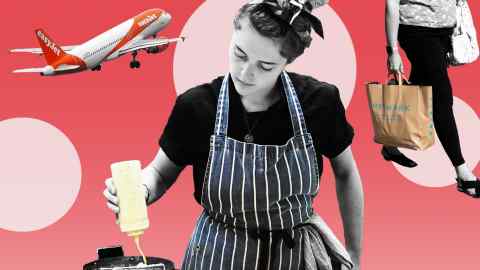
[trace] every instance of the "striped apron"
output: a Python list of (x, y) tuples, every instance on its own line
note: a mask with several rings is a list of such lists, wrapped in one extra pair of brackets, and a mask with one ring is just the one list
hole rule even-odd
[(286, 72), (282, 72), (281, 77), (288, 104), (294, 135), (285, 145), (261, 145), (239, 141), (227, 136), (229, 105), (229, 75), (225, 76), (221, 88), (217, 105), (214, 135), (210, 138), (210, 151), (203, 185), (201, 202), (204, 209), (197, 222), (182, 263), (182, 270), (253, 269), (339, 269), (341, 262), (351, 268), (351, 263), (347, 253), (341, 244), (323, 222), (313, 211), (312, 202), (319, 189), (319, 175), (316, 155), (311, 136), (307, 131), (302, 110), (291, 81)]

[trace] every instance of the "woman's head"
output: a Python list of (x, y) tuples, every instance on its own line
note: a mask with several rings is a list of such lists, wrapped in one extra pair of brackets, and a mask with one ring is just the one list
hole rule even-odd
[(230, 61), (230, 72), (236, 88), (241, 95), (247, 95), (252, 92), (262, 91), (267, 92), (273, 87), (278, 77), (285, 67), (303, 53), (305, 48), (309, 46), (311, 41), (310, 32), (310, 26), (309, 22), (300, 16), (295, 19), (292, 25), (276, 16), (268, 9), (257, 4), (245, 4), (239, 11), (234, 20), (234, 30), (231, 42), (229, 55)]
[(312, 39), (310, 35), (311, 31), (311, 26), (309, 21), (301, 16), (296, 17), (296, 18), (291, 25), (281, 17), (291, 18), (297, 10), (294, 6), (288, 9), (277, 8), (277, 12), (281, 12), (285, 15), (280, 16), (275, 14), (275, 12), (268, 6), (257, 3), (250, 3), (242, 6), (234, 19), (234, 27), (237, 31), (241, 27), (240, 20), (244, 18), (248, 18), (250, 25), (262, 36), (272, 39), (280, 45), (280, 54), (287, 59), (287, 63), (291, 63), (304, 52), (305, 48), (309, 47)]

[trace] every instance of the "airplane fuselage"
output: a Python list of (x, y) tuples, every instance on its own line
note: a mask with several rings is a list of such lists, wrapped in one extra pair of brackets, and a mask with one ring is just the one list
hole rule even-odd
[(80, 45), (68, 53), (78, 57), (84, 61), (88, 70), (96, 67), (101, 63), (105, 61), (112, 60), (119, 57), (121, 49), (138, 40), (147, 38), (156, 34), (167, 26), (171, 18), (169, 14), (164, 11), (148, 14), (149, 10), (140, 14), (135, 17), (125, 21), (118, 25), (95, 37)]

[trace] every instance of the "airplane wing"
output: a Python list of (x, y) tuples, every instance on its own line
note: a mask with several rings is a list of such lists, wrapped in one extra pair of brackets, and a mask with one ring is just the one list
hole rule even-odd
[(18, 69), (13, 71), (13, 73), (40, 73), (44, 71), (44, 67), (39, 67), (41, 68), (32, 68)]
[[(46, 71), (46, 67), (41, 67), (37, 68), (32, 68), (18, 69), (13, 71), (13, 73), (41, 73)], [(58, 67), (56, 68), (58, 69), (50, 70), (52, 72), (58, 72), (74, 70), (79, 68), (81, 66), (77, 65), (62, 65)]]
[(135, 41), (131, 44), (130, 44), (126, 47), (120, 49), (119, 52), (119, 56), (128, 53), (140, 50), (140, 49), (144, 49), (165, 45), (171, 43), (185, 40), (185, 37), (178, 37), (180, 38), (164, 39), (142, 39)]
[[(10, 53), (25, 53), (40, 54), (38, 55), (43, 54), (43, 52), (41, 48), (21, 48), (17, 49), (12, 49), (11, 48)], [(60, 48), (64, 51), (70, 51), (79, 45), (72, 45), (70, 46), (63, 46)]]

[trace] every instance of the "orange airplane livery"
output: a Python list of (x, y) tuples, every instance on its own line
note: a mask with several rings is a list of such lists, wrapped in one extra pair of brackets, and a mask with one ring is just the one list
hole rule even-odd
[(13, 53), (21, 52), (37, 54), (43, 54), (47, 63), (46, 67), (19, 69), (14, 70), (13, 73), (36, 73), (49, 76), (83, 71), (88, 69), (97, 71), (101, 70), (101, 64), (106, 61), (112, 60), (126, 54), (131, 54), (133, 58), (129, 65), (132, 69), (140, 67), (140, 63), (136, 58), (138, 51), (144, 50), (148, 53), (158, 53), (164, 51), (170, 43), (174, 42), (183, 41), (185, 37), (173, 38), (156, 38), (156, 34), (167, 26), (171, 20), (171, 15), (165, 11), (158, 9), (151, 9), (143, 12), (134, 17), (79, 45), (67, 46), (58, 46), (41, 28), (34, 31), (41, 48), (31, 48), (13, 49), (9, 51)]

